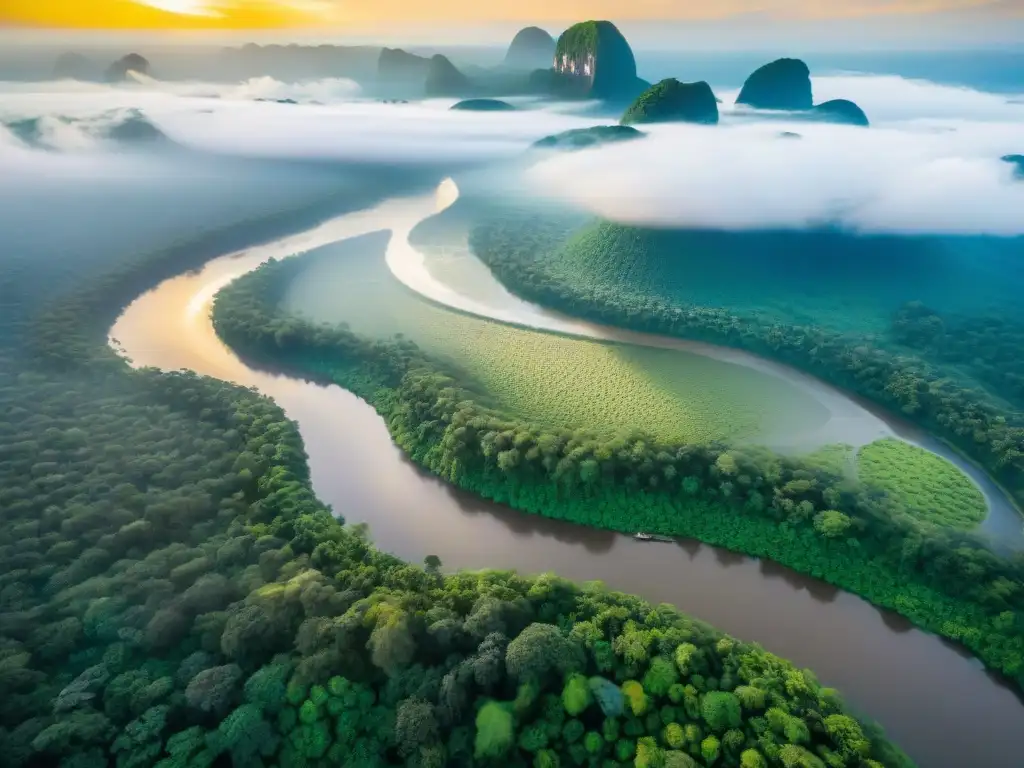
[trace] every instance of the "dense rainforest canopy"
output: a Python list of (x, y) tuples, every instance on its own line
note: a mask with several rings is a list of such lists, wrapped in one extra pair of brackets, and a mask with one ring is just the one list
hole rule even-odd
[[(965, 643), (990, 665), (1012, 677), (1020, 676), (1024, 657), (1024, 627), (1021, 623), (1024, 574), (1020, 560), (1011, 562), (993, 554), (981, 540), (910, 516), (889, 498), (850, 482), (831, 454), (792, 459), (759, 449), (712, 444), (674, 445), (640, 434), (605, 437), (533, 424), (492, 407), (451, 373), (406, 341), (384, 342), (361, 339), (343, 328), (315, 326), (275, 309), (302, 259), (269, 264), (232, 285), (219, 295), (213, 316), (218, 333), (234, 347), (255, 360), (339, 384), (365, 397), (383, 414), (396, 441), (417, 462), (446, 479), (476, 493), (533, 513), (606, 528), (687, 536), (778, 561), (858, 593), (879, 604), (896, 609), (919, 624)], [(507, 240), (494, 253), (513, 254)]]
[[(666, 532), (685, 533), (751, 553), (763, 554), (862, 594), (877, 603), (895, 608), (923, 626), (964, 642), (989, 663), (1021, 681), (1024, 640), (1024, 562), (1019, 555), (1006, 558), (991, 553), (986, 542), (907, 520), (892, 508), (879, 510), (876, 498), (844, 494), (844, 488), (808, 466), (793, 466), (793, 482), (738, 449), (729, 449), (724, 472), (712, 448), (698, 479), (703, 497), (741, 512), (730, 516), (729, 532), (711, 531), (703, 518), (693, 521), (680, 512), (687, 506), (672, 489), (666, 500), (673, 513), (664, 522)], [(780, 358), (902, 410), (967, 449), (1020, 496), (1023, 429), (1019, 420), (990, 400), (978, 400), (978, 390), (961, 388), (919, 361), (859, 342), (852, 349), (844, 336), (816, 327), (792, 327), (734, 315), (725, 309), (680, 304), (632, 291), (624, 278), (604, 285), (581, 276), (575, 281), (552, 269), (552, 252), (566, 237), (560, 225), (533, 214), (519, 224), (507, 216), (479, 226), (471, 235), (474, 251), (510, 289), (530, 300), (600, 322), (730, 344)], [(619, 525), (649, 520), (643, 508), (662, 506), (655, 498), (635, 503)], [(963, 574), (970, 572), (975, 589), (983, 582), (1012, 598), (1000, 607), (989, 601), (992, 595), (968, 587)], [(648, 472), (661, 473), (657, 449), (647, 442)], [(691, 463), (669, 469), (672, 484), (693, 473)], [(782, 525), (770, 530), (753, 523), (763, 513)], [(991, 657), (983, 646), (1017, 649), (1008, 656)], [(827, 549), (838, 539), (850, 542), (843, 557)], [(788, 553), (781, 540), (793, 535), (802, 543)], [(927, 585), (928, 591), (908, 601), (914, 585)], [(823, 534), (828, 521), (838, 521), (834, 537)], [(646, 481), (661, 488), (666, 480), (660, 476)], [(665, 451), (661, 461), (672, 461), (672, 451)], [(791, 499), (792, 490), (800, 488), (800, 499)], [(624, 235), (623, 243), (642, 242)], [(950, 610), (961, 618), (951, 623)], [(742, 457), (734, 471), (731, 460)]]
[[(592, 585), (581, 587), (552, 576), (526, 577), (504, 572), (443, 574), (436, 556), (414, 566), (375, 550), (362, 527), (344, 525), (343, 510), (328, 510), (312, 493), (301, 437), (277, 406), (255, 392), (188, 373), (133, 371), (108, 348), (105, 333), (123, 305), (163, 277), (271, 234), (282, 219), (227, 230), (197, 246), (177, 248), (120, 264), (66, 260), (52, 265), (7, 265), (0, 356), (0, 750), (5, 766), (81, 768), (374, 765), (465, 766), (901, 766), (910, 764), (877, 730), (849, 715), (835, 691), (819, 686), (812, 674), (674, 611)], [(414, 353), (400, 345), (370, 349), (374, 363), (363, 370), (364, 385), (391, 384)], [(273, 344), (293, 341), (292, 327), (274, 320)], [(258, 279), (233, 295), (241, 311), (253, 289), (266, 285)], [(407, 386), (438, 386), (432, 377), (407, 379)]]

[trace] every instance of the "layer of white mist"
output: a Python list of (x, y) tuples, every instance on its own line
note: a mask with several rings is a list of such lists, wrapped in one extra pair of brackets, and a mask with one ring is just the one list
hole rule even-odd
[[(815, 80), (816, 101), (845, 97), (860, 103), (873, 122), (870, 129), (797, 121), (780, 114), (753, 121), (729, 106), (735, 95), (723, 93), (723, 124), (716, 127), (673, 125), (647, 126), (648, 138), (549, 158), (525, 173), (530, 188), (537, 193), (579, 206), (611, 220), (653, 226), (746, 229), (836, 225), (867, 232), (1024, 235), (1024, 183), (1014, 177), (1014, 168), (1000, 159), (1005, 154), (1024, 153), (1024, 106), (1010, 98), (893, 77), (849, 76)], [(802, 138), (779, 138), (782, 131), (797, 132)]]
[[(202, 231), (263, 214), (299, 208), (365, 184), (368, 162), (383, 161), (397, 168), (496, 160), (521, 154), (532, 141), (553, 132), (589, 124), (591, 119), (561, 115), (546, 108), (503, 115), (448, 111), (453, 99), (414, 104), (384, 104), (361, 98), (350, 81), (330, 80), (284, 84), (266, 77), (237, 84), (168, 83), (141, 77), (135, 82), (117, 86), (66, 81), (26, 84), (0, 82), (0, 243), (0, 271), (10, 260), (43, 264), (49, 259), (88, 259), (103, 263), (200, 235)], [(148, 124), (170, 141), (114, 139), (129, 121)], [(276, 99), (293, 99), (299, 104), (277, 103)]]
[[(616, 220), (649, 225), (739, 228), (787, 227), (832, 224), (868, 231), (1024, 234), (1024, 186), (1000, 156), (1024, 152), (1024, 106), (1019, 99), (898, 78), (850, 75), (815, 79), (815, 101), (847, 97), (861, 104), (873, 122), (870, 130), (802, 122), (779, 115), (742, 116), (730, 105), (735, 95), (723, 92), (721, 127), (653, 126), (644, 140), (554, 156), (525, 172), (531, 194), (554, 197)], [(140, 82), (115, 87), (66, 81), (37, 84), (0, 83), (0, 125), (34, 118), (37, 136), (34, 147), (0, 127), (0, 197), (29, 189), (56, 189), (66, 179), (118, 181), (153, 176), (151, 152), (118, 153), (107, 138), (112, 126), (129, 119), (146, 120), (180, 148), (244, 160), (304, 160), (326, 165), (373, 161), (397, 164), (483, 162), (519, 156), (536, 138), (608, 121), (524, 98), (521, 111), (494, 113), (450, 111), (452, 99), (390, 105), (360, 98), (348, 80), (286, 84), (263, 77), (237, 84)], [(779, 139), (782, 130), (800, 133), (801, 139)], [(295, 99), (299, 104), (279, 103), (275, 99)]]
[[(345, 161), (443, 162), (486, 161), (518, 155), (532, 142), (552, 133), (593, 124), (593, 119), (552, 109), (528, 109), (503, 113), (451, 111), (452, 99), (396, 105), (358, 98), (357, 86), (349, 81), (333, 80), (286, 84), (265, 77), (234, 85), (206, 83), (167, 83), (146, 78), (120, 87), (64, 81), (41, 84), (0, 83), (0, 122), (38, 118), (55, 119), (82, 135), (55, 137), (46, 145), (53, 150), (74, 151), (89, 147), (88, 139), (104, 132), (111, 120), (138, 113), (178, 145), (203, 151), (240, 156)], [(299, 103), (278, 103), (286, 98)]]

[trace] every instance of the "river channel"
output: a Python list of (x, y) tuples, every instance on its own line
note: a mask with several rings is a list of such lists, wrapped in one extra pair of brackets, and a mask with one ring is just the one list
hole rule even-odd
[[(452, 191), (443, 186), (436, 195), (392, 199), (367, 210), (341, 216), (306, 231), (213, 260), (201, 270), (172, 278), (134, 300), (111, 329), (111, 343), (135, 364), (170, 370), (187, 369), (257, 389), (273, 398), (299, 425), (309, 457), (314, 487), (320, 498), (351, 522), (368, 522), (373, 540), (380, 548), (417, 563), (427, 554), (438, 554), (447, 569), (507, 568), (529, 573), (552, 571), (572, 580), (599, 580), (614, 589), (638, 594), (653, 602), (665, 602), (817, 672), (824, 684), (837, 687), (859, 712), (882, 723), (889, 734), (924, 768), (1011, 766), (1024, 750), (1024, 707), (1012, 691), (989, 674), (963, 650), (845, 592), (782, 567), (695, 542), (644, 543), (625, 536), (524, 514), (465, 495), (414, 467), (391, 441), (384, 424), (368, 404), (336, 386), (325, 387), (248, 368), (215, 336), (209, 316), (213, 296), (223, 287), (268, 259), (298, 254), (373, 231), (392, 230), (387, 263), (400, 280), (432, 300), (528, 326), (525, 317), (500, 317), (476, 299), (459, 294), (432, 277), (407, 240), (414, 224), (452, 203)], [(866, 435), (899, 433), (891, 424), (845, 395), (803, 375), (743, 353), (709, 348), (706, 353), (725, 355), (738, 364), (759, 366), (818, 392), (836, 419), (855, 419)], [(595, 327), (551, 329), (590, 336)], [(447, 295), (430, 295), (426, 280)], [(628, 341), (647, 344), (634, 333)], [(991, 504), (994, 492), (983, 485)]]

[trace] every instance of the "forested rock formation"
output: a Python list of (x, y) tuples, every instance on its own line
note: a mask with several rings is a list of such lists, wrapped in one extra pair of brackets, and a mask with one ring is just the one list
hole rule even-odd
[(532, 26), (520, 30), (514, 37), (506, 54), (504, 61), (505, 66), (510, 68), (528, 71), (545, 68), (552, 66), (556, 45), (554, 38), (546, 31), (538, 27)]
[(385, 89), (395, 90), (416, 95), (422, 95), (431, 61), (401, 49), (382, 48), (378, 60), (376, 81), (378, 86)]
[(470, 79), (456, 68), (446, 56), (437, 53), (430, 60), (427, 70), (424, 88), (427, 96), (459, 96), (468, 94), (472, 87)]
[(654, 85), (639, 96), (636, 100), (626, 111), (621, 119), (623, 125), (640, 123), (685, 122), (708, 124), (717, 124), (719, 120), (717, 101), (711, 88), (706, 82), (682, 83), (672, 77)]
[(460, 111), (475, 111), (484, 112), (507, 111), (515, 111), (517, 108), (505, 101), (494, 99), (468, 99), (455, 104), (449, 109)]
[(137, 110), (131, 110), (124, 118), (111, 126), (107, 132), (106, 137), (115, 142), (126, 144), (158, 144), (169, 145), (173, 144), (169, 138), (146, 118), (142, 112)]
[(150, 75), (150, 65), (147, 59), (138, 54), (133, 53), (125, 56), (112, 64), (107, 70), (105, 76), (106, 81), (113, 83), (122, 82), (126, 80), (129, 72), (135, 72), (145, 75)]
[(803, 61), (790, 58), (782, 58), (762, 66), (748, 77), (741, 90), (736, 103), (759, 109), (782, 110), (794, 111), (811, 109), (813, 105), (812, 89), (809, 69)]
[(1010, 164), (1015, 167), (1015, 176), (1019, 179), (1024, 179), (1024, 155), (1016, 154), (1002, 156), (1002, 161)]
[(830, 122), (865, 127), (870, 125), (869, 119), (860, 107), (852, 101), (841, 99), (835, 99), (813, 106), (812, 113), (817, 119)]
[(615, 25), (608, 21), (586, 21), (574, 25), (561, 34), (556, 45), (554, 63), (555, 81), (559, 95), (617, 101), (627, 101), (634, 98), (645, 86), (637, 77), (635, 57), (629, 44)]
[(619, 125), (599, 126), (582, 129), (573, 129), (541, 139), (534, 143), (533, 148), (569, 151), (582, 149), (603, 144), (631, 140), (641, 138), (646, 134), (630, 126)]
[(66, 52), (59, 56), (54, 66), (53, 75), (55, 79), (71, 79), (89, 81), (98, 79), (99, 69), (95, 62), (81, 54), (73, 52)]

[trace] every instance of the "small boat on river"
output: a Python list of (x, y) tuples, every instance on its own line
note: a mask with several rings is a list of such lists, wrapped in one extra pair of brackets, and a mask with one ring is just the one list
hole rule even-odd
[(641, 541), (647, 541), (670, 542), (673, 540), (668, 537), (654, 535), (643, 532), (638, 532), (632, 537), (635, 539)]

